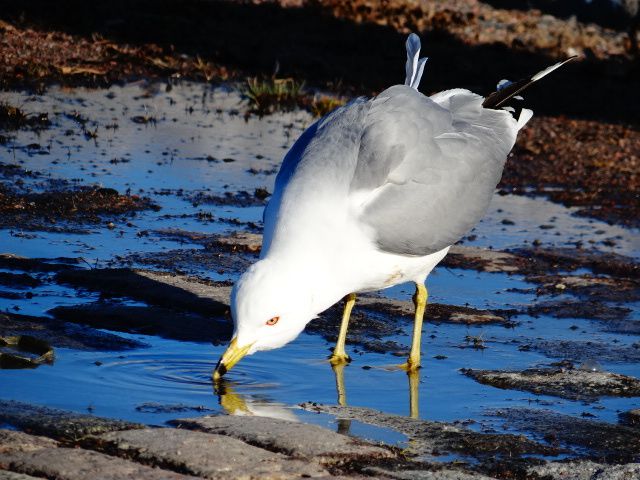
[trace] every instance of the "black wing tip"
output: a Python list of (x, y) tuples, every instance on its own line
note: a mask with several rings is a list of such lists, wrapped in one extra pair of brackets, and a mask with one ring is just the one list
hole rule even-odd
[(482, 106), (485, 108), (497, 109), (504, 105), (509, 99), (518, 94), (530, 86), (530, 85), (543, 78), (550, 73), (557, 69), (574, 60), (584, 56), (578, 55), (574, 55), (564, 60), (556, 63), (526, 78), (514, 82), (507, 86), (488, 95), (483, 102)]

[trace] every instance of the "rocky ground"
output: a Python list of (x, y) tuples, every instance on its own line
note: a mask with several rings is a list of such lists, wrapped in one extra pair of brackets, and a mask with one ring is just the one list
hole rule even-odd
[[(219, 416), (176, 419), (167, 423), (173, 428), (154, 428), (7, 401), (0, 403), (0, 422), (26, 433), (0, 429), (0, 478), (40, 478), (81, 479), (109, 470), (109, 478), (227, 478), (385, 478), (465, 479), (469, 478), (582, 479), (634, 478), (640, 471), (636, 411), (625, 412), (619, 425), (517, 407), (489, 413), (517, 430), (530, 432), (538, 441), (504, 432), (476, 431), (464, 423), (435, 422), (387, 414), (368, 409), (307, 403), (300, 406), (311, 412), (331, 413), (341, 422), (357, 421), (398, 431), (409, 438), (407, 450), (369, 444), (314, 426), (252, 416)], [(144, 334), (191, 341), (202, 341), (204, 331), (214, 343), (229, 336), (228, 305), (229, 283), (213, 282), (175, 273), (126, 268), (87, 268), (70, 259), (32, 259), (2, 254), (0, 268), (19, 272), (26, 289), (35, 282), (59, 283), (101, 292), (102, 301), (70, 307), (57, 307), (48, 313), (56, 320), (6, 313), (1, 316), (0, 337), (31, 337), (48, 342), (54, 347), (103, 350), (134, 349), (144, 345), (95, 329)], [(570, 274), (571, 269), (589, 267), (595, 272), (608, 272), (606, 292), (613, 292), (616, 302), (638, 298), (637, 263), (623, 257), (584, 253), (578, 257), (547, 249), (513, 252), (485, 250), (457, 245), (448, 262), (491, 272), (522, 272), (538, 283), (539, 271), (547, 272), (542, 289), (557, 268), (566, 273), (552, 281), (579, 296), (595, 288), (592, 304), (607, 304), (596, 275)], [(589, 402), (602, 397), (640, 396), (640, 384), (638, 378), (601, 371), (566, 360), (542, 368), (519, 371), (464, 370), (460, 372), (491, 386)], [(349, 344), (368, 352), (383, 351), (406, 355), (406, 347), (388, 340), (400, 326), (383, 320), (387, 315), (409, 319), (411, 302), (363, 296), (352, 322)], [(249, 260), (258, 253), (262, 236), (246, 232), (227, 236), (207, 236), (197, 239), (207, 246), (201, 254), (224, 263), (226, 255)], [(487, 323), (508, 324), (519, 316), (517, 310), (485, 311), (467, 307), (432, 304), (426, 321), (477, 324)], [(336, 307), (325, 314), (325, 321), (311, 323), (309, 331), (334, 341), (341, 311)], [(580, 362), (580, 342), (547, 342), (546, 349), (565, 349), (556, 356)], [(248, 412), (239, 398), (219, 384), (220, 404), (229, 412)], [(597, 357), (604, 359), (606, 352), (616, 361), (640, 361), (640, 350), (611, 347)], [(119, 305), (119, 296), (146, 302), (145, 307)], [(3, 355), (23, 358), (27, 353), (14, 348)], [(459, 459), (448, 464), (436, 458), (453, 454)], [(520, 346), (545, 351), (543, 343)], [(567, 456), (571, 461), (553, 461), (558, 455)], [(635, 324), (621, 313), (618, 321)], [(590, 344), (586, 347), (591, 353), (598, 345)], [(141, 408), (174, 408), (150, 405)]]

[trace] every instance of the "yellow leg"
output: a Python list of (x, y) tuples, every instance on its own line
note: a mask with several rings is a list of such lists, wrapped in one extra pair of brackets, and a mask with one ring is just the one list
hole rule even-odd
[(349, 362), (350, 358), (345, 351), (345, 347), (347, 331), (351, 312), (354, 305), (356, 297), (353, 292), (345, 297), (345, 305), (337, 343), (333, 353), (330, 358), (330, 362), (333, 364), (341, 364)]
[(404, 369), (408, 371), (414, 371), (420, 368), (421, 346), (421, 337), (423, 320), (425, 309), (427, 303), (428, 293), (425, 285), (416, 283), (416, 291), (413, 297), (415, 308), (415, 313), (413, 335), (411, 350), (408, 360), (403, 366)]

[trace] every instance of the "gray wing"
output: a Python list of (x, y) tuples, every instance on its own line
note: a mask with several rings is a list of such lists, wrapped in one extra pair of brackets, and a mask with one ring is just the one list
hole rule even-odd
[(431, 99), (406, 86), (395, 86), (387, 90), (374, 99), (365, 120), (354, 177), (351, 183), (351, 195), (363, 203), (355, 207), (361, 211), (360, 220), (371, 230), (380, 249), (392, 253), (408, 255), (425, 255), (439, 251), (456, 242), (478, 222), (486, 212), (494, 190), (500, 179), (506, 158), (514, 143), (517, 130), (516, 123), (508, 112), (481, 108), (482, 97), (461, 89), (444, 93)]
[[(363, 124), (371, 101), (360, 97), (330, 113), (309, 127), (294, 144), (285, 157), (276, 178), (273, 193), (263, 213), (264, 230), (263, 235), (263, 253), (268, 251), (285, 191), (290, 185), (301, 183), (309, 187), (309, 179), (324, 181), (325, 185), (338, 189), (343, 188), (346, 196), (349, 188), (357, 157), (358, 146)], [(305, 194), (317, 196), (317, 182), (313, 188), (298, 189), (295, 195)], [(345, 185), (338, 185), (343, 181)]]

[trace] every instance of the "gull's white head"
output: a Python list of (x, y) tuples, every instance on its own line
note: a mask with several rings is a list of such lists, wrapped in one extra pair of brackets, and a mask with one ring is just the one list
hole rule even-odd
[(214, 379), (219, 378), (230, 369), (243, 357), (261, 350), (268, 350), (278, 348), (295, 339), (316, 315), (313, 308), (312, 290), (306, 287), (306, 278), (296, 278), (296, 273), (267, 259), (263, 259), (251, 266), (240, 278), (234, 287), (231, 296), (231, 311), (234, 322), (234, 334), (229, 346), (221, 358), (214, 372)]

